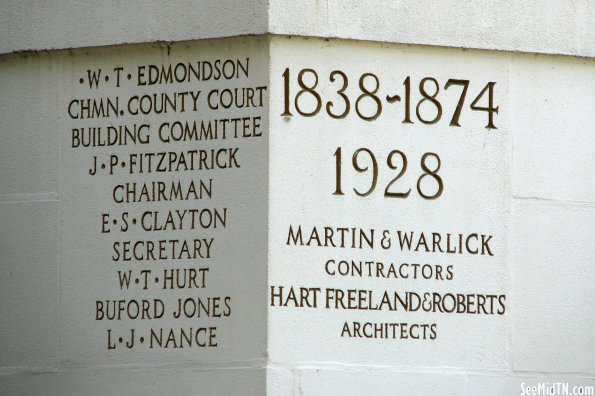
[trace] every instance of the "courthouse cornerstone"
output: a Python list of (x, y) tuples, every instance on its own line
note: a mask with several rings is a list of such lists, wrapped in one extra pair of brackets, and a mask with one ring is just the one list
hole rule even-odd
[(69, 1), (43, 6), (31, 1), (0, 4), (0, 222), (0, 388), (4, 394), (394, 395), (463, 395), (594, 394), (595, 378), (595, 69), (595, 3), (585, 0), (567, 1), (419, 2), (259, 1), (102, 3)]

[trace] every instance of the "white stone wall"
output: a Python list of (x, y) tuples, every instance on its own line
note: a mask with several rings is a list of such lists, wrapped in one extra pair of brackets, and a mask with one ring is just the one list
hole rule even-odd
[[(430, 7), (418, 2), (347, 4), (329, 1), (125, 3), (57, 2), (43, 7), (28, 1), (0, 5), (0, 157), (0, 394), (186, 394), (515, 395), (541, 383), (595, 387), (595, 129), (595, 6), (589, 0), (478, 3), (444, 2)], [(193, 112), (132, 116), (124, 106), (124, 117), (103, 117), (97, 124), (112, 125), (262, 115), (262, 137), (198, 143), (198, 148), (240, 147), (243, 169), (214, 172), (216, 196), (209, 203), (230, 208), (230, 228), (213, 232), (218, 250), (209, 265), (212, 283), (192, 296), (222, 295), (232, 297), (232, 317), (192, 321), (160, 320), (158, 326), (218, 325), (221, 343), (214, 350), (107, 350), (106, 329), (125, 334), (132, 328), (148, 331), (154, 322), (117, 321), (108, 323), (95, 319), (96, 299), (159, 298), (172, 302), (184, 294), (160, 290), (118, 290), (115, 271), (153, 269), (153, 263), (111, 263), (112, 241), (124, 238), (148, 239), (156, 235), (137, 230), (130, 233), (101, 233), (101, 214), (179, 208), (180, 203), (122, 206), (111, 201), (112, 187), (133, 177), (126, 173), (87, 175), (94, 156), (186, 149), (190, 143), (166, 144), (155, 139), (145, 147), (72, 149), (72, 128), (94, 126), (96, 121), (73, 120), (66, 109), (73, 98), (112, 96), (127, 100), (131, 95), (203, 90), (244, 87), (266, 86), (265, 105), (258, 109), (202, 109)], [(476, 293), (505, 295), (505, 315), (455, 315), (432, 313), (326, 309), (321, 298), (316, 307), (278, 306), (272, 296), (279, 286), (321, 288), (349, 289)], [(494, 257), (288, 245), (288, 227), (297, 225), (365, 228), (493, 235)], [(250, 77), (227, 82), (199, 81), (145, 87), (138, 85), (138, 66), (226, 58), (251, 58)], [(328, 258), (453, 265), (452, 281), (333, 277), (323, 270)], [(345, 321), (436, 323), (437, 339), (369, 339), (341, 335)], [(416, 188), (423, 153), (439, 155), (444, 192), (435, 200), (422, 200)], [(382, 114), (370, 122), (355, 113), (361, 75), (369, 72), (378, 76)], [(299, 70), (316, 70), (321, 106), (317, 115), (301, 116), (295, 108)], [(420, 80), (428, 76), (437, 79), (442, 113), (436, 124), (425, 124), (416, 119)], [(386, 186), (399, 170), (387, 172), (387, 154), (398, 148), (408, 159), (408, 170), (395, 185), (399, 192), (412, 188), (407, 199), (382, 197)], [(354, 193), (368, 188), (371, 172), (356, 172), (352, 165), (352, 153), (363, 146), (378, 158), (378, 185), (366, 198)], [(487, 112), (470, 110), (470, 103), (488, 82), (495, 82), (496, 129), (486, 129)], [(458, 127), (449, 126), (461, 87), (444, 88), (448, 79), (470, 80)], [(348, 77), (349, 114), (337, 120), (326, 111), (341, 112), (341, 76), (329, 80), (334, 69)], [(111, 78), (95, 90), (88, 88), (87, 69), (109, 69)], [(412, 124), (404, 124), (404, 77), (411, 76)], [(342, 147), (343, 196), (335, 195), (336, 148)], [(113, 68), (122, 66), (133, 76), (116, 89)], [(298, 101), (306, 114), (317, 105), (307, 92)], [(133, 176), (136, 181), (179, 177), (178, 174)], [(287, 116), (283, 73), (290, 69)], [(375, 110), (367, 97), (361, 106), (364, 116)], [(196, 232), (158, 234), (192, 239)], [(422, 117), (432, 117), (431, 105), (422, 104)], [(385, 96), (399, 94), (401, 100), (389, 103)], [(305, 85), (312, 87), (311, 73), (305, 73)], [(372, 166), (364, 154), (360, 165)], [(370, 76), (364, 87), (375, 87)]]
[(43, 7), (31, 0), (15, 2), (3, 2), (0, 17), (1, 53), (23, 50), (38, 50), (159, 41), (174, 41), (271, 33), (277, 34), (343, 38), (404, 43), (571, 55), (592, 57), (595, 53), (595, 36), (593, 25), (595, 18), (595, 6), (591, 0), (533, 0), (521, 2), (510, 0), (460, 2), (451, 0), (432, 3), (388, 0), (351, 3), (335, 0), (310, 0), (297, 2), (289, 0), (254, 0), (244, 1), (226, 0), (214, 2), (177, 1), (127, 2), (112, 0), (102, 2), (65, 0), (46, 3)]
[[(294, 302), (269, 306), (269, 344), (272, 368), (268, 373), (273, 394), (386, 394), (511, 395), (542, 382), (567, 382), (576, 386), (593, 385), (595, 369), (591, 351), (595, 348), (592, 281), (595, 239), (592, 172), (595, 167), (592, 133), (595, 84), (592, 59), (338, 41), (277, 38), (271, 44), (271, 96), (282, 97), (283, 89), (281, 75), (287, 66), (293, 72), (291, 104), (293, 117), (281, 117), (283, 101), (271, 101), (270, 286), (322, 287), (317, 308), (298, 308)], [(343, 85), (340, 78), (329, 84), (330, 70), (341, 69), (349, 76), (348, 96), (354, 99), (360, 94), (356, 79), (365, 72), (376, 72), (381, 82), (378, 97), (390, 92), (403, 93), (403, 76), (433, 76), (442, 81), (454, 76), (471, 80), (470, 86), (481, 81), (497, 81), (498, 129), (485, 129), (484, 118), (462, 111), (460, 128), (452, 128), (445, 119), (434, 125), (403, 125), (403, 109), (384, 103), (383, 112), (374, 122), (362, 121), (351, 111), (345, 119), (334, 120), (322, 111), (313, 117), (300, 117), (293, 109), (297, 87), (296, 73), (306, 66), (319, 72), (318, 93), (336, 104), (336, 112), (343, 111), (343, 102), (335, 92)], [(495, 236), (494, 257), (440, 255), (379, 249), (338, 249), (287, 243), (289, 225), (303, 225), (305, 242), (313, 226), (350, 227), (455, 232), (470, 229)], [(506, 314), (502, 317), (381, 312), (326, 309), (323, 290), (330, 287), (343, 289), (388, 290), (454, 291), (502, 293), (506, 295)], [(401, 192), (413, 186), (409, 198), (394, 202), (381, 196), (384, 188), (382, 154), (395, 147), (410, 156), (408, 172), (415, 173), (415, 154), (430, 150), (440, 154), (445, 193), (434, 201), (422, 201), (416, 195), (414, 176), (406, 174), (398, 181)], [(455, 275), (452, 281), (385, 279), (377, 277), (330, 276), (324, 267), (328, 259), (453, 264)], [(342, 334), (343, 323), (353, 321), (368, 322), (437, 322), (438, 334), (436, 340), (368, 339)], [(367, 190), (371, 172), (361, 176), (351, 168), (351, 153), (358, 147), (370, 148), (379, 158), (379, 187), (365, 199), (351, 192), (352, 187)], [(335, 187), (335, 147), (343, 149), (343, 196), (331, 195)], [(441, 91), (443, 118), (454, 108), (454, 98)], [(301, 98), (306, 112), (314, 108), (314, 101)], [(368, 158), (362, 156), (361, 165), (372, 166)]]
[[(83, 50), (8, 55), (1, 58), (2, 164), (0, 216), (3, 227), (0, 250), (2, 272), (0, 314), (0, 379), (3, 394), (265, 394), (266, 386), (267, 321), (266, 316), (267, 271), (268, 111), (268, 42), (266, 38), (239, 39), (167, 45), (154, 44)], [(202, 76), (200, 81), (150, 84), (149, 65), (214, 63), (229, 59), (242, 63), (246, 71), (231, 73), (228, 65), (229, 79)], [(201, 121), (213, 127), (208, 133), (213, 137), (216, 120), (248, 120), (250, 127), (234, 129), (228, 121), (226, 138), (219, 124), (218, 138), (173, 141), (183, 135), (171, 125), (198, 122), (197, 134), (201, 133)], [(216, 101), (222, 91), (236, 87), (258, 89), (249, 107), (240, 108)], [(113, 131), (124, 127), (139, 131), (123, 143), (125, 134), (112, 141)], [(172, 154), (187, 159), (166, 168)], [(93, 84), (89, 70), (101, 77)], [(166, 111), (162, 94), (171, 99)], [(146, 158), (154, 154), (152, 165)], [(215, 224), (214, 213), (221, 215)]]

